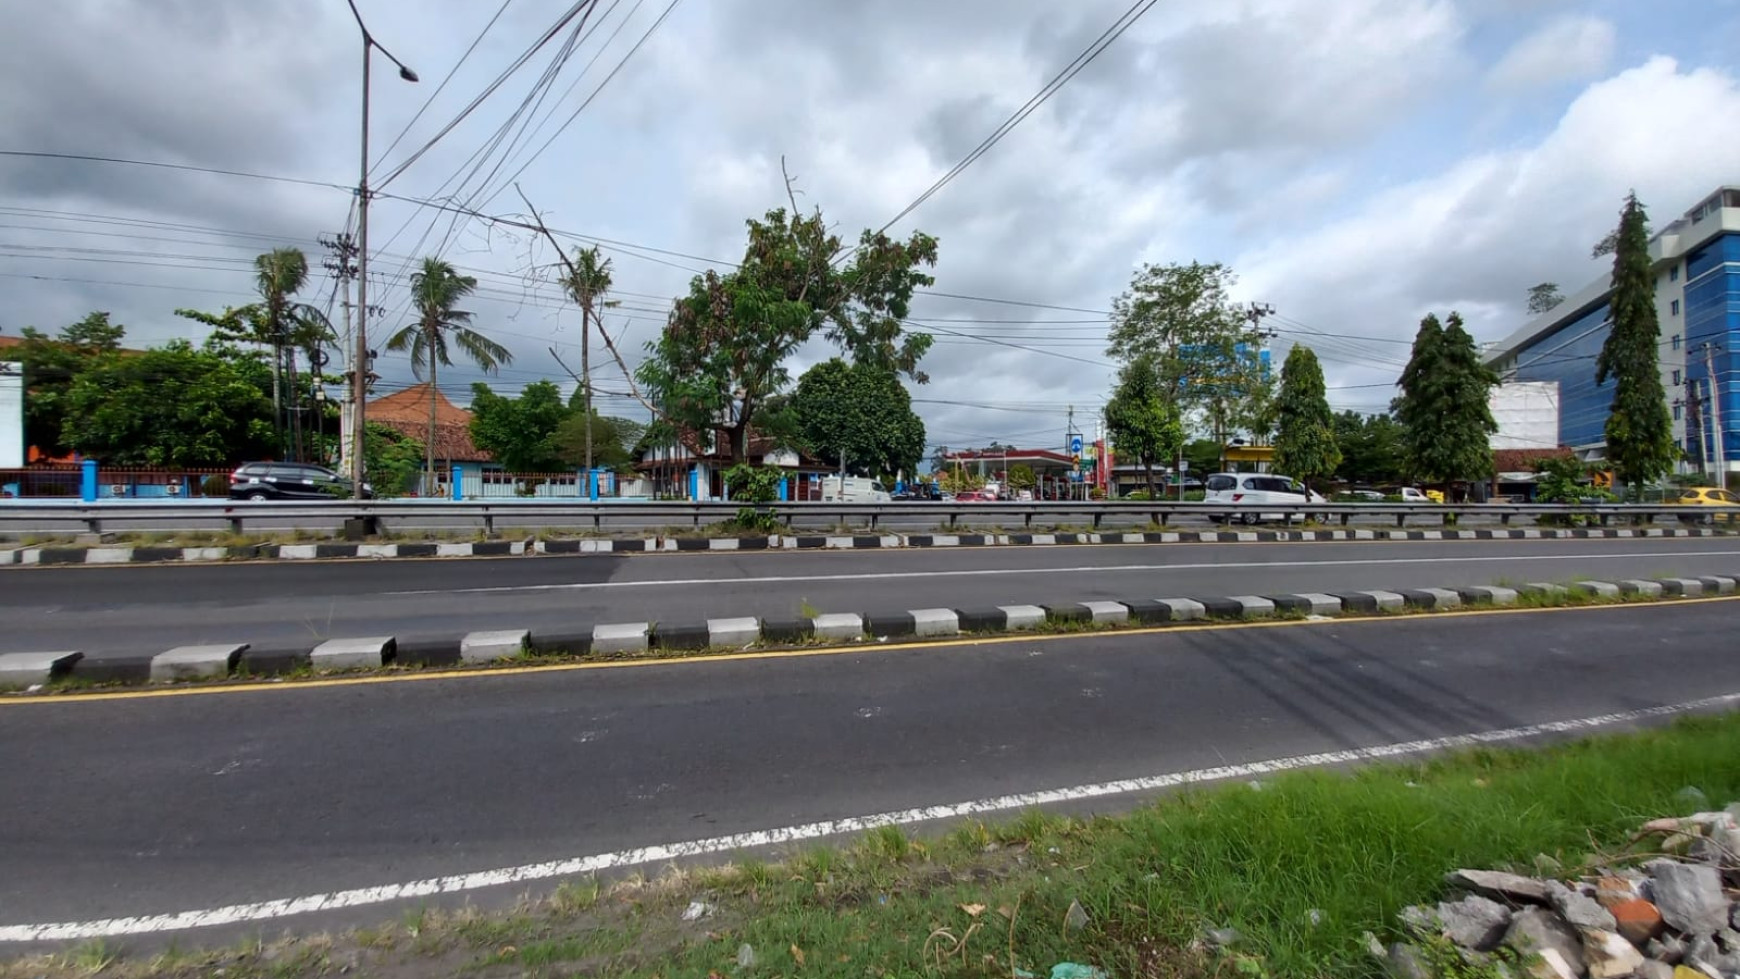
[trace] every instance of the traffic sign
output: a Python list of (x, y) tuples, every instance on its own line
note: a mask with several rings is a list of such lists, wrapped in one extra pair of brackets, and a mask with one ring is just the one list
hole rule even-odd
[(1071, 434), (1069, 443), (1071, 455), (1078, 459), (1082, 457), (1084, 443), (1082, 434)]

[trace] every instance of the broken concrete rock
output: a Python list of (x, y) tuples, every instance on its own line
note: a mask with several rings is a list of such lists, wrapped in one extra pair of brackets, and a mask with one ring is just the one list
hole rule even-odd
[(1385, 961), (1387, 973), (1394, 979), (1434, 979), (1433, 971), (1420, 951), (1413, 946), (1399, 943), (1389, 948)]
[(1593, 979), (1616, 979), (1633, 974), (1644, 961), (1644, 957), (1630, 941), (1615, 932), (1598, 930), (1584, 931), (1584, 954), (1589, 976)]
[(1551, 905), (1572, 926), (1585, 930), (1614, 931), (1616, 927), (1615, 917), (1595, 900), (1557, 881), (1547, 882)]
[(1447, 882), (1452, 886), (1470, 890), (1488, 897), (1513, 903), (1549, 905), (1549, 892), (1546, 884), (1542, 881), (1520, 875), (1496, 871), (1461, 869), (1447, 875)]
[(1667, 924), (1681, 932), (1692, 935), (1707, 935), (1727, 926), (1730, 917), (1729, 904), (1722, 891), (1720, 875), (1714, 867), (1686, 864), (1669, 860), (1654, 860), (1646, 868), (1650, 873), (1655, 903)]
[(1661, 914), (1653, 903), (1641, 899), (1635, 899), (1610, 907), (1610, 913), (1615, 920), (1618, 933), (1640, 948), (1659, 935), (1665, 926)]
[(1515, 913), (1503, 939), (1504, 945), (1525, 956), (1555, 951), (1571, 969), (1572, 976), (1581, 976), (1587, 970), (1581, 940), (1576, 931), (1554, 912), (1540, 908), (1529, 908)]

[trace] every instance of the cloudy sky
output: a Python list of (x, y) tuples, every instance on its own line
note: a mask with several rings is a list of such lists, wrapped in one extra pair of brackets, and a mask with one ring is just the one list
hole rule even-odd
[[(1099, 58), (971, 168), (896, 226), (940, 238), (935, 292), (916, 301), (915, 319), (940, 334), (915, 397), (934, 445), (1061, 444), (1068, 406), (1088, 431), (1108, 387), (1103, 311), (1143, 262), (1222, 261), (1239, 273), (1239, 298), (1273, 304), (1277, 348), (1305, 341), (1324, 359), (1335, 407), (1380, 408), (1422, 314), (1460, 309), (1480, 340), (1498, 340), (1520, 324), (1527, 287), (1550, 279), (1575, 292), (1604, 271), (1586, 257), (1632, 187), (1664, 224), (1721, 183), (1740, 184), (1740, 0), (1161, 0)], [(423, 154), (411, 159), (567, 12), (568, 0), (356, 0), (373, 34), (423, 79), (409, 85), (376, 55), (372, 131), (375, 180), (386, 195), (371, 210), (371, 299), (386, 310), (370, 334), (406, 321), (404, 283), (413, 256), (438, 253), (480, 278), (476, 322), (517, 356), (491, 383), (508, 393), (539, 377), (564, 378), (546, 348), (575, 363), (579, 319), (539, 277), (554, 255), (523, 232), (404, 201), (451, 200), (486, 214), (523, 214), (515, 179), (554, 228), (606, 242), (621, 304), (608, 323), (632, 358), (694, 272), (741, 256), (744, 219), (783, 203), (782, 156), (803, 196), (848, 238), (895, 216), (1130, 8), (1129, 0), (882, 0), (599, 0), (565, 62), (560, 34)], [(57, 328), (95, 309), (109, 310), (138, 344), (201, 333), (172, 310), (247, 302), (252, 255), (279, 245), (303, 246), (318, 265), (318, 236), (346, 229), (357, 175), (361, 42), (344, 0), (10, 0), (0, 41), (0, 151), (114, 157), (293, 179), (0, 155), (0, 332)], [(387, 356), (383, 393), (409, 381), (408, 364)], [(442, 386), (462, 401), (475, 372), (455, 371)], [(607, 361), (595, 377), (600, 391), (626, 390)], [(334, 284), (317, 276), (306, 297), (325, 305)], [(547, 70), (555, 82), (512, 121)]]

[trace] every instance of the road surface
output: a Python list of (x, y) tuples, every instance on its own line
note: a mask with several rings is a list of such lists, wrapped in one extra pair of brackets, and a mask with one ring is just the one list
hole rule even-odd
[(246, 642), (259, 646), (313, 645), (326, 638), (389, 635), (407, 638), (499, 629), (562, 631), (614, 622), (698, 623), (706, 617), (796, 617), (804, 611), (881, 613), (942, 606), (960, 608), (1105, 599), (1190, 597), (1477, 585), (1500, 582), (1740, 573), (1740, 542), (1721, 539), (1647, 539), (1639, 540), (1463, 541), (1197, 545), (1105, 545), (827, 552), (729, 552), (639, 556), (597, 555), (500, 559), (116, 567), (0, 568), (0, 652), (78, 649), (90, 657), (150, 654), (183, 644)]
[[(1639, 710), (1740, 691), (1740, 658), (1732, 655), (1735, 601), (1196, 629), (1141, 634), (1053, 636), (768, 659), (709, 661), (337, 685), (265, 685), (237, 693), (0, 703), (0, 842), (8, 867), (0, 879), (0, 933), (6, 926), (176, 912), (404, 881), (986, 797)], [(377, 922), (400, 912), (390, 904), (365, 903), (341, 913), (254, 921), (265, 930)], [(482, 891), (429, 899), (434, 903), (489, 899)], [(1127, 795), (1093, 802), (1101, 812), (1131, 804)], [(503, 901), (526, 886), (496, 889)]]

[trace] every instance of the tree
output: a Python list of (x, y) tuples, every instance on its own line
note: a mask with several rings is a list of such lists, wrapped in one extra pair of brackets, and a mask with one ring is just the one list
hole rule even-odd
[(1337, 471), (1339, 477), (1351, 483), (1382, 484), (1400, 481), (1403, 475), (1405, 449), (1403, 431), (1400, 425), (1388, 414), (1363, 415), (1353, 411), (1345, 411), (1334, 416), (1334, 430), (1337, 447), (1342, 451), (1342, 462)]
[(819, 210), (806, 217), (798, 212), (774, 209), (760, 221), (748, 221), (749, 241), (741, 266), (726, 275), (712, 270), (692, 280), (688, 295), (676, 300), (665, 331), (647, 346), (648, 355), (635, 374), (667, 426), (696, 440), (698, 449), (716, 431), (723, 432), (731, 459), (745, 462), (749, 435), (759, 412), (790, 383), (787, 357), (820, 331), (855, 362), (924, 380), (916, 365), (932, 341), (928, 335), (905, 335), (902, 327), (913, 291), (934, 281), (917, 267), (936, 263), (936, 240), (917, 232), (903, 244), (866, 230), (849, 262), (836, 268), (843, 243), (828, 231)]
[(1006, 477), (1006, 482), (1011, 490), (1031, 490), (1037, 486), (1037, 477), (1032, 467), (1026, 464), (1017, 464), (1009, 468)]
[(1528, 291), (1527, 312), (1532, 315), (1541, 315), (1560, 305), (1564, 298), (1557, 284), (1550, 282), (1543, 282), (1532, 287)]
[(450, 263), (428, 256), (411, 279), (412, 300), (418, 319), (395, 333), (388, 340), (387, 349), (397, 352), (409, 351), (414, 375), (421, 379), (427, 378), (430, 389), (425, 475), (426, 487), (432, 492), (434, 485), (434, 450), (436, 427), (436, 397), (439, 366), (452, 366), (449, 341), (479, 368), (490, 374), (512, 362), (512, 353), (503, 346), (470, 328), (472, 313), (458, 308), (458, 304), (475, 290), (478, 281), (473, 277), (459, 275)]
[(1211, 474), (1217, 471), (1220, 465), (1224, 446), (1215, 439), (1193, 439), (1182, 448), (1181, 459), (1187, 463), (1190, 470), (1198, 473)]
[(1613, 399), (1605, 427), (1607, 454), (1617, 479), (1625, 484), (1632, 498), (1637, 500), (1645, 483), (1658, 479), (1671, 469), (1676, 456), (1666, 398), (1659, 374), (1659, 326), (1655, 304), (1655, 288), (1649, 253), (1647, 214), (1634, 193), (1628, 196), (1617, 228), (1610, 302), (1611, 327), (1596, 362), (1596, 384), (1614, 380)]
[(596, 468), (616, 472), (625, 472), (632, 468), (637, 459), (635, 451), (648, 431), (646, 424), (625, 418), (601, 415), (593, 410), (588, 443), (586, 418), (577, 411), (569, 415), (557, 429), (552, 440), (559, 456), (566, 464), (582, 466), (587, 456), (587, 444), (591, 447), (592, 465)]
[(1334, 417), (1327, 403), (1323, 372), (1314, 351), (1305, 345), (1295, 344), (1283, 365), (1277, 408), (1278, 432), (1275, 442), (1274, 468), (1278, 471), (1308, 483), (1330, 477), (1341, 463), (1343, 456), (1335, 440)]
[(1105, 409), (1105, 421), (1117, 455), (1134, 458), (1144, 469), (1150, 499), (1159, 499), (1153, 471), (1155, 462), (1175, 458), (1181, 450), (1184, 437), (1183, 427), (1173, 401), (1167, 398), (1158, 355), (1151, 353), (1136, 354), (1121, 370), (1118, 383)]
[(214, 341), (197, 350), (185, 341), (174, 341), (164, 347), (133, 354), (106, 354), (75, 378), (66, 395), (65, 440), (75, 450), (109, 465), (194, 467), (227, 465), (241, 459), (271, 455), (277, 443), (271, 413), (269, 368), (255, 356), (243, 355)]
[(566, 467), (556, 440), (558, 430), (572, 413), (554, 383), (543, 380), (526, 384), (518, 398), (509, 398), (495, 393), (484, 383), (473, 383), (470, 431), (473, 442), (480, 448), (491, 453), (511, 473), (551, 473)]
[(1128, 364), (1142, 354), (1153, 357), (1162, 396), (1183, 414), (1196, 413), (1205, 421), (1217, 442), (1223, 444), (1238, 420), (1239, 406), (1264, 382), (1264, 369), (1259, 356), (1263, 338), (1253, 329), (1250, 317), (1231, 302), (1229, 291), (1236, 278), (1225, 265), (1193, 262), (1187, 265), (1146, 266), (1133, 276), (1129, 290), (1113, 300), (1108, 352)]
[[(296, 351), (304, 351), (312, 364), (320, 347), (332, 339), (332, 330), (323, 313), (311, 305), (294, 301), (294, 297), (307, 283), (307, 261), (304, 252), (295, 248), (280, 248), (255, 256), (255, 284), (261, 300), (245, 306), (227, 308), (221, 315), (180, 308), (175, 313), (213, 327), (214, 335), (222, 341), (256, 344), (271, 350), (271, 388), (274, 423), (280, 433), (281, 449), (288, 455), (301, 456), (300, 398), (285, 406), (284, 390), (298, 391)], [(286, 414), (298, 422), (286, 423)]]
[(1497, 383), (1497, 376), (1483, 363), (1472, 337), (1463, 328), (1461, 316), (1453, 311), (1444, 327), (1433, 314), (1424, 318), (1399, 383), (1402, 392), (1392, 407), (1403, 427), (1406, 464), (1413, 475), (1427, 481), (1438, 482), (1486, 477), (1492, 473), (1491, 434), (1497, 430), (1489, 405), (1490, 388)]
[(873, 362), (850, 364), (836, 358), (814, 366), (802, 375), (789, 402), (803, 444), (831, 467), (841, 467), (858, 475), (877, 476), (914, 471), (924, 454), (925, 426), (912, 409), (910, 395), (892, 370)]
[(590, 335), (593, 322), (597, 320), (601, 305), (613, 282), (610, 259), (602, 256), (597, 245), (576, 250), (563, 286), (582, 311), (583, 324), (580, 387), (577, 393), (581, 399), (581, 425), (583, 429), (583, 467), (588, 473), (594, 468), (593, 447), (594, 434), (590, 361)]
[(377, 496), (398, 496), (410, 492), (424, 460), (425, 446), (418, 440), (411, 438), (388, 426), (367, 422), (365, 426), (364, 453), (364, 474)]
[(59, 457), (71, 451), (62, 434), (67, 395), (77, 378), (101, 356), (117, 352), (125, 333), (123, 325), (110, 323), (108, 312), (92, 312), (82, 321), (62, 328), (58, 337), (51, 337), (31, 327), (25, 327), (21, 334), (22, 342), (8, 350), (6, 357), (23, 364), (27, 391), (24, 410), (25, 442), (49, 457)]

